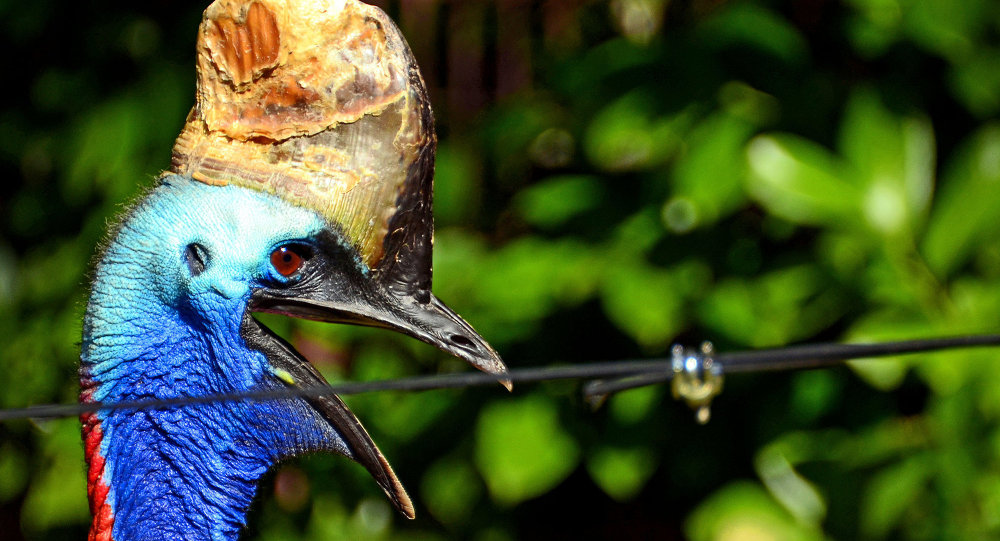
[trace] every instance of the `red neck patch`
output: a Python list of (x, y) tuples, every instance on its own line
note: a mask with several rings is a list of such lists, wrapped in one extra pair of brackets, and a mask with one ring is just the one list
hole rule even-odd
[[(112, 541), (112, 534), (114, 518), (111, 502), (107, 499), (109, 488), (103, 479), (105, 460), (100, 451), (103, 434), (99, 417), (96, 412), (87, 412), (80, 415), (87, 468), (88, 496), (91, 513), (93, 518), (88, 537), (88, 541)], [(92, 396), (97, 384), (91, 380), (81, 380), (81, 387), (80, 402), (85, 403), (92, 402)]]

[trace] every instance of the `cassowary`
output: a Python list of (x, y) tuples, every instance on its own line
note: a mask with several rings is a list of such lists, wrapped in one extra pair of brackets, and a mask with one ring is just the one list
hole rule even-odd
[[(323, 376), (288, 344), (251, 317), (253, 312), (270, 312), (323, 321), (379, 326), (407, 333), (501, 377), (506, 368), (496, 353), (468, 324), (431, 294), (431, 188), (435, 141), (432, 118), (421, 76), (399, 31), (380, 10), (351, 0), (219, 0), (206, 10), (198, 38), (198, 86), (196, 103), (174, 149), (171, 169), (116, 227), (98, 265), (85, 317), (81, 361), (81, 400), (107, 402), (188, 397), (325, 384)], [(362, 463), (405, 516), (413, 517), (413, 506), (397, 478), (360, 423), (337, 396), (259, 401), (227, 401), (137, 410), (105, 410), (82, 416), (94, 540), (236, 539), (261, 476), (279, 460), (314, 451), (334, 451)]]

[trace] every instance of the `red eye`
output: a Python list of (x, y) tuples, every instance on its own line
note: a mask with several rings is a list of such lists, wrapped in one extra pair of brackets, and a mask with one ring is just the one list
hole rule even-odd
[(284, 277), (289, 277), (296, 273), (302, 266), (304, 262), (304, 257), (291, 246), (286, 245), (278, 248), (271, 253), (270, 257), (270, 261), (275, 270)]

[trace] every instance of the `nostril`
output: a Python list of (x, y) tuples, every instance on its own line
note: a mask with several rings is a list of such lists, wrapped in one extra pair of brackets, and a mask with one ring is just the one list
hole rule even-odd
[(462, 335), (453, 334), (449, 336), (449, 340), (455, 345), (463, 348), (476, 350), (477, 349), (474, 343), (468, 338)]

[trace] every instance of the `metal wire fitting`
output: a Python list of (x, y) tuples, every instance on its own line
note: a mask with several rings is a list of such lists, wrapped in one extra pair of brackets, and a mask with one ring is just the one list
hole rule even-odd
[(696, 412), (695, 417), (700, 424), (705, 424), (709, 421), (711, 413), (710, 408), (713, 398), (722, 392), (723, 376), (722, 366), (714, 360), (714, 345), (706, 340), (698, 350), (686, 348), (679, 344), (673, 346), (671, 350), (671, 360), (673, 375), (671, 382), (672, 394), (676, 400), (682, 400)]

